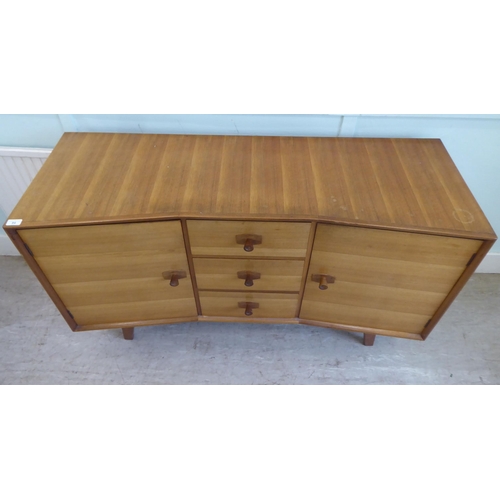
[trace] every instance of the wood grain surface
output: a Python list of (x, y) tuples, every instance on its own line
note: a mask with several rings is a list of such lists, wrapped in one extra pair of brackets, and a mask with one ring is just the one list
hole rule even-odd
[[(187, 321), (225, 321), (301, 323), (424, 340), (497, 237), (439, 139), (397, 139), (215, 136), (96, 133), (65, 133), (11, 214), (11, 219), (22, 219), (22, 225), (5, 229), (73, 330), (82, 330)], [(245, 271), (258, 274), (252, 287), (244, 287)], [(180, 275), (178, 286), (171, 286), (167, 277)], [(328, 288), (320, 291), (319, 285), (327, 280)]]
[[(251, 321), (254, 319), (277, 318), (294, 318), (296, 310), (298, 295), (290, 293), (286, 294), (272, 293), (218, 291), (217, 291), (201, 291), (199, 293), (203, 316), (237, 317), (243, 320)], [(259, 307), (253, 310), (253, 316), (245, 316), (245, 310), (238, 305), (243, 302), (259, 303)]]
[(253, 219), (321, 220), (381, 227), (390, 227), (490, 239), (495, 239), (495, 234), (441, 142), (436, 139), (386, 139), (216, 136), (92, 133), (65, 133), (12, 213), (10, 218), (23, 219), (22, 227), (170, 217)]
[[(348, 324), (420, 334), (426, 325), (464, 271), (468, 263), (481, 246), (481, 241), (457, 238), (324, 224), (318, 224), (300, 316), (300, 318), (342, 324)], [(335, 277), (335, 282), (325, 290), (319, 290), (318, 283), (311, 280), (312, 274), (327, 274)]]
[[(252, 291), (286, 291), (299, 292), (303, 273), (304, 261), (294, 260), (227, 259), (194, 258), (194, 264), (199, 290), (210, 289)], [(238, 277), (238, 272), (260, 272), (260, 278), (254, 280), (251, 287), (245, 286), (245, 280)]]
[[(224, 221), (188, 220), (187, 225), (193, 256), (232, 256), (240, 258), (295, 258), (304, 259), (306, 254), (311, 223), (283, 222), (241, 221)], [(236, 236), (243, 234), (254, 234), (262, 237), (262, 243), (255, 245), (253, 251), (245, 252), (243, 244), (237, 243)]]
[[(175, 221), (34, 229), (19, 230), (19, 235), (31, 250), (36, 261), (67, 308), (80, 326), (92, 324), (143, 321), (193, 316), (197, 314), (180, 221)], [(186, 270), (187, 278), (179, 280), (179, 286), (171, 287), (161, 273), (175, 270)]]

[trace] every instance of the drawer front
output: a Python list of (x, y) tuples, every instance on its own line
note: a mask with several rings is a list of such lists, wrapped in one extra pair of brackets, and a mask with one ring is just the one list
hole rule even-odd
[[(199, 294), (201, 303), (202, 313), (205, 316), (212, 316), (231, 317), (251, 320), (253, 318), (295, 318), (298, 299), (298, 294), (290, 293), (286, 294), (270, 293), (251, 293), (229, 292), (210, 292), (206, 291)], [(251, 311), (251, 315), (244, 314)], [(247, 307), (249, 303), (251, 307)]]
[(256, 257), (305, 258), (308, 242), (311, 223), (282, 222), (240, 221), (209, 221), (189, 220), (187, 223), (191, 249), (193, 256), (215, 256)]
[(300, 260), (280, 260), (238, 259), (194, 258), (194, 265), (198, 289), (217, 290), (266, 291), (288, 291), (299, 292), (303, 273), (304, 262)]
[[(360, 327), (368, 327), (394, 331), (419, 334), (445, 298), (464, 270), (470, 258), (480, 247), (482, 241), (373, 229), (318, 224), (300, 316), (300, 318)], [(333, 283), (325, 283), (326, 289), (319, 289), (321, 276), (329, 276), (334, 279)]]
[[(111, 323), (167, 319), (196, 316), (197, 312), (184, 244), (180, 221), (104, 225), (21, 230), (19, 233), (24, 242), (28, 244), (38, 264), (77, 323), (82, 326)], [(178, 286), (170, 286), (170, 279), (162, 274), (172, 271), (183, 271), (187, 277), (179, 279)]]

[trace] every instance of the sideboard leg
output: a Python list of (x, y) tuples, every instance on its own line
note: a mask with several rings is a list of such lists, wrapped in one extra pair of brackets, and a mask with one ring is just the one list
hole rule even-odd
[(123, 334), (124, 339), (129, 340), (133, 340), (134, 338), (134, 327), (130, 327), (132, 328), (122, 328)]
[(373, 346), (374, 344), (375, 339), (376, 335), (372, 334), (366, 334), (365, 332), (364, 336), (363, 343), (365, 346)]

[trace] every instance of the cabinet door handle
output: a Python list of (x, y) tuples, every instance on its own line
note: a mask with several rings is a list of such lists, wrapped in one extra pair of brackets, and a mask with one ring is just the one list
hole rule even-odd
[(187, 277), (187, 275), (186, 271), (167, 271), (162, 273), (163, 278), (167, 280), (169, 279), (170, 281), (170, 286), (175, 287), (179, 285), (179, 279), (182, 279)]
[(248, 287), (250, 287), (254, 285), (254, 280), (260, 279), (261, 275), (261, 274), (257, 272), (245, 271), (238, 271), (237, 275), (239, 279), (243, 279), (245, 280), (244, 285)]
[(239, 308), (244, 308), (245, 310), (245, 316), (249, 316), (253, 315), (253, 309), (255, 309), (259, 308), (259, 303), (249, 302), (239, 302), (238, 305)]
[(335, 282), (335, 278), (329, 275), (321, 274), (313, 274), (311, 278), (313, 282), (318, 282), (319, 284), (319, 288), (320, 290), (324, 290), (328, 289), (327, 283), (331, 284)]
[(236, 235), (236, 244), (243, 244), (244, 251), (248, 252), (252, 252), (254, 249), (254, 245), (262, 244), (262, 236), (260, 235), (248, 234)]

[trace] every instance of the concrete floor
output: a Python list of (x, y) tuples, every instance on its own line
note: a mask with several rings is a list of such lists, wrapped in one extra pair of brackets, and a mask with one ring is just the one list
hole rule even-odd
[(119, 329), (88, 332), (72, 332), (21, 257), (0, 256), (0, 384), (447, 384), (500, 384), (500, 274), (475, 274), (426, 341), (422, 342), (378, 336), (373, 347), (364, 347), (361, 342), (363, 335), (301, 325), (268, 325), (228, 323), (194, 323), (136, 328), (134, 341), (124, 341)]

